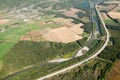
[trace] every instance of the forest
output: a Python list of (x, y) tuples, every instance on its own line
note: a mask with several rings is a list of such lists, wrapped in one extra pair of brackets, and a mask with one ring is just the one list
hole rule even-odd
[(67, 44), (60, 43), (48, 42), (39, 42), (25, 41), (21, 41), (19, 42), (7, 53), (3, 59), (3, 69), (1, 70), (1, 74), (0, 74), (1, 76), (3, 72), (3, 75), (10, 72), (13, 72), (20, 69), (24, 68), (24, 67), (36, 64), (40, 64), (41, 62), (41, 64), (49, 60), (51, 60), (57, 57), (59, 58), (66, 54), (68, 54), (72, 52), (74, 52), (80, 48), (80, 46), (75, 42)]

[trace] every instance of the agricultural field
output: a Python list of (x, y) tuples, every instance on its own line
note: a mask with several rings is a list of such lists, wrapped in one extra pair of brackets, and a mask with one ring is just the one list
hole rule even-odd
[(111, 5), (105, 4), (107, 5), (99, 5), (99, 9), (102, 11), (103, 10), (109, 11), (116, 7), (116, 5), (114, 4), (109, 4)]
[[(44, 33), (42, 33), (44, 38), (48, 41), (60, 42), (64, 43), (68, 43), (76, 41), (82, 39), (82, 36), (80, 36), (77, 34), (72, 30), (66, 27), (62, 27), (60, 28), (49, 30)], [(82, 29), (81, 32), (82, 34)], [(62, 33), (61, 34), (61, 32), (62, 32)], [(45, 35), (45, 33), (46, 33), (46, 34)]]
[[(47, 27), (52, 28), (58, 27), (61, 26), (53, 23), (43, 25), (39, 25), (38, 22), (39, 21), (32, 21), (34, 22), (29, 22), (25, 23), (23, 22), (19, 23), (15, 22), (16, 23), (12, 22), (15, 24), (3, 24), (1, 25), (0, 40), (1, 41), (0, 45), (1, 49), (0, 47), (1, 52), (0, 50), (1, 54), (0, 55), (0, 59), (4, 56), (6, 52), (10, 50), (20, 39), (20, 37), (24, 35), (29, 32), (36, 30), (41, 30), (45, 28), (49, 28)], [(7, 27), (8, 26), (10, 27)]]
[(0, 25), (5, 24), (10, 21), (8, 20), (0, 20)]
[[(31, 68), (30, 73), (35, 71), (43, 69), (43, 72), (42, 71), (38, 74), (45, 74), (47, 73), (44, 73), (44, 70), (51, 67), (58, 66), (57, 64), (49, 65), (51, 64), (47, 63), (48, 61), (56, 59), (65, 59), (74, 57), (76, 53), (81, 47), (80, 42), (83, 46), (85, 44), (86, 38), (89, 36), (83, 36), (83, 34), (89, 35), (89, 33), (85, 31), (84, 27), (90, 27), (90, 25), (85, 25), (85, 24), (90, 22), (89, 20), (89, 16), (86, 16), (86, 12), (88, 8), (89, 5), (84, 5), (85, 0), (75, 0), (77, 1), (69, 0), (32, 0), (26, 1), (22, 0), (18, 1), (14, 0), (10, 1), (9, 0), (3, 1), (5, 0), (0, 0), (0, 79), (3, 78), (8, 78), (9, 75), (13, 75), (15, 76), (17, 72), (22, 71), (24, 75), (24, 70), (26, 70), (27, 71), (26, 75), (29, 75), (29, 70), (28, 72), (27, 69)], [(38, 67), (35, 70), (34, 66)], [(82, 16), (79, 14), (83, 12)], [(33, 76), (36, 78), (36, 76), (39, 77), (38, 75)], [(45, 65), (47, 66), (44, 68), (44, 64)], [(83, 22), (86, 21), (86, 23)]]
[(119, 15), (120, 17), (120, 12), (111, 12), (107, 13), (113, 18), (116, 19), (120, 19)]
[(22, 24), (18, 27), (14, 28), (5, 29), (5, 31), (0, 33), (0, 41), (1, 39), (0, 48), (1, 46), (0, 51), (1, 55), (0, 53), (0, 59), (2, 59), (6, 52), (10, 50), (19, 40), (19, 38), (27, 32), (38, 29), (40, 29), (40, 27), (35, 24), (30, 25), (26, 24)]
[(60, 18), (61, 17), (57, 18), (51, 19), (51, 21), (46, 21), (48, 22), (44, 21), (39, 22), (37, 23), (45, 29), (39, 30), (38, 30), (26, 33), (26, 35), (22, 36), (20, 40), (36, 41), (46, 41), (57, 42), (68, 43), (73, 42), (79, 40), (83, 38), (82, 34), (84, 33), (84, 29), (81, 27), (85, 25), (81, 23), (77, 24), (76, 24), (72, 22), (74, 20), (72, 19), (68, 19)]

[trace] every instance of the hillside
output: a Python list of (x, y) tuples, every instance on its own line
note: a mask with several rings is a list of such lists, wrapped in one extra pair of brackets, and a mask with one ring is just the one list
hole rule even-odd
[(0, 0), (0, 9), (9, 8), (17, 7), (24, 6), (35, 3), (40, 2), (40, 0)]
[[(35, 4), (43, 3), (45, 2), (48, 3), (48, 2), (54, 2), (60, 4), (58, 6), (62, 6), (63, 8), (64, 6), (72, 5), (72, 4), (80, 5), (80, 3), (82, 3), (85, 2), (85, 0), (0, 0), (0, 9), (5, 9), (5, 8), (25, 7), (26, 6), (32, 5), (32, 4), (35, 5)], [(66, 4), (67, 2), (68, 4)], [(63, 5), (61, 5), (62, 3)], [(42, 5), (45, 6), (45, 5)], [(47, 4), (48, 5), (48, 4)], [(66, 4), (66, 5), (65, 4)]]
[[(58, 63), (54, 64), (50, 64), (48, 61), (61, 58), (73, 58), (78, 50), (79, 49), (85, 44), (86, 39), (87, 35), (91, 32), (90, 30), (89, 19), (89, 14), (87, 14), (89, 6), (88, 1), (89, 0), (0, 0), (0, 50), (0, 79), (4, 78), (8, 80), (15, 80), (15, 79), (18, 75), (16, 74), (23, 72), (22, 76), (18, 79), (24, 78), (26, 76), (26, 80), (27, 80), (28, 76), (27, 75), (30, 75), (28, 80), (34, 79), (42, 75), (46, 74), (45, 70), (51, 72), (52, 72), (51, 67), (54, 71), (54, 69), (59, 69), (59, 67)], [(75, 25), (78, 23), (82, 23), (86, 24), (85, 26), (89, 27), (87, 29), (83, 26), (86, 30), (85, 30), (87, 33), (88, 30), (88, 34), (86, 33), (82, 34), (79, 36), (83, 36), (83, 40), (74, 41), (70, 43), (66, 44), (62, 43), (51, 42), (39, 40), (38, 42), (36, 41), (20, 41), (20, 37), (25, 35), (30, 32), (37, 30), (42, 30), (48, 28), (53, 28), (66, 26), (67, 28), (72, 27), (73, 23)], [(52, 20), (59, 18), (68, 19), (66, 18), (72, 19), (71, 24), (68, 23), (63, 21), (62, 24), (56, 22)], [(70, 61), (63, 64), (61, 64), (60, 68), (64, 67), (68, 64), (72, 63), (72, 61)], [(54, 67), (58, 65), (58, 68)], [(71, 13), (69, 16), (67, 14)], [(28, 72), (24, 72), (24, 70), (26, 71)]]

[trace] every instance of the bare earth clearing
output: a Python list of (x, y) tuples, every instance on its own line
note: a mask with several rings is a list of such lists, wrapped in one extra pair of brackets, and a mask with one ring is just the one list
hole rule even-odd
[(73, 19), (67, 19), (59, 17), (59, 18), (52, 19), (54, 20), (52, 21), (58, 24), (63, 25), (69, 27), (75, 26), (77, 24), (72, 23)]
[(42, 40), (42, 38), (41, 31), (39, 30), (35, 30), (37, 31), (33, 31), (28, 33), (24, 36), (21, 37), (20, 40), (25, 40), (30, 41), (28, 40), (34, 41), (38, 41)]
[(0, 25), (5, 24), (10, 21), (7, 19), (3, 19), (1, 20), (0, 21)]
[(108, 14), (113, 18), (118, 19), (120, 19), (120, 12), (109, 12)]

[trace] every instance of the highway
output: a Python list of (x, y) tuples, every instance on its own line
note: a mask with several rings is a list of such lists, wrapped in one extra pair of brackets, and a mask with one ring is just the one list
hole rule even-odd
[(106, 39), (104, 44), (101, 48), (101, 49), (96, 52), (96, 53), (84, 60), (78, 63), (71, 66), (65, 68), (61, 70), (55, 72), (42, 77), (38, 79), (35, 80), (43, 80), (54, 76), (65, 72), (77, 67), (86, 62), (94, 58), (100, 54), (105, 48), (107, 45), (109, 41), (109, 37), (110, 37), (108, 29), (107, 29), (105, 24), (103, 20), (97, 7), (98, 3), (96, 3), (95, 6), (95, 8), (99, 17), (99, 19), (100, 19), (103, 26), (106, 32)]

